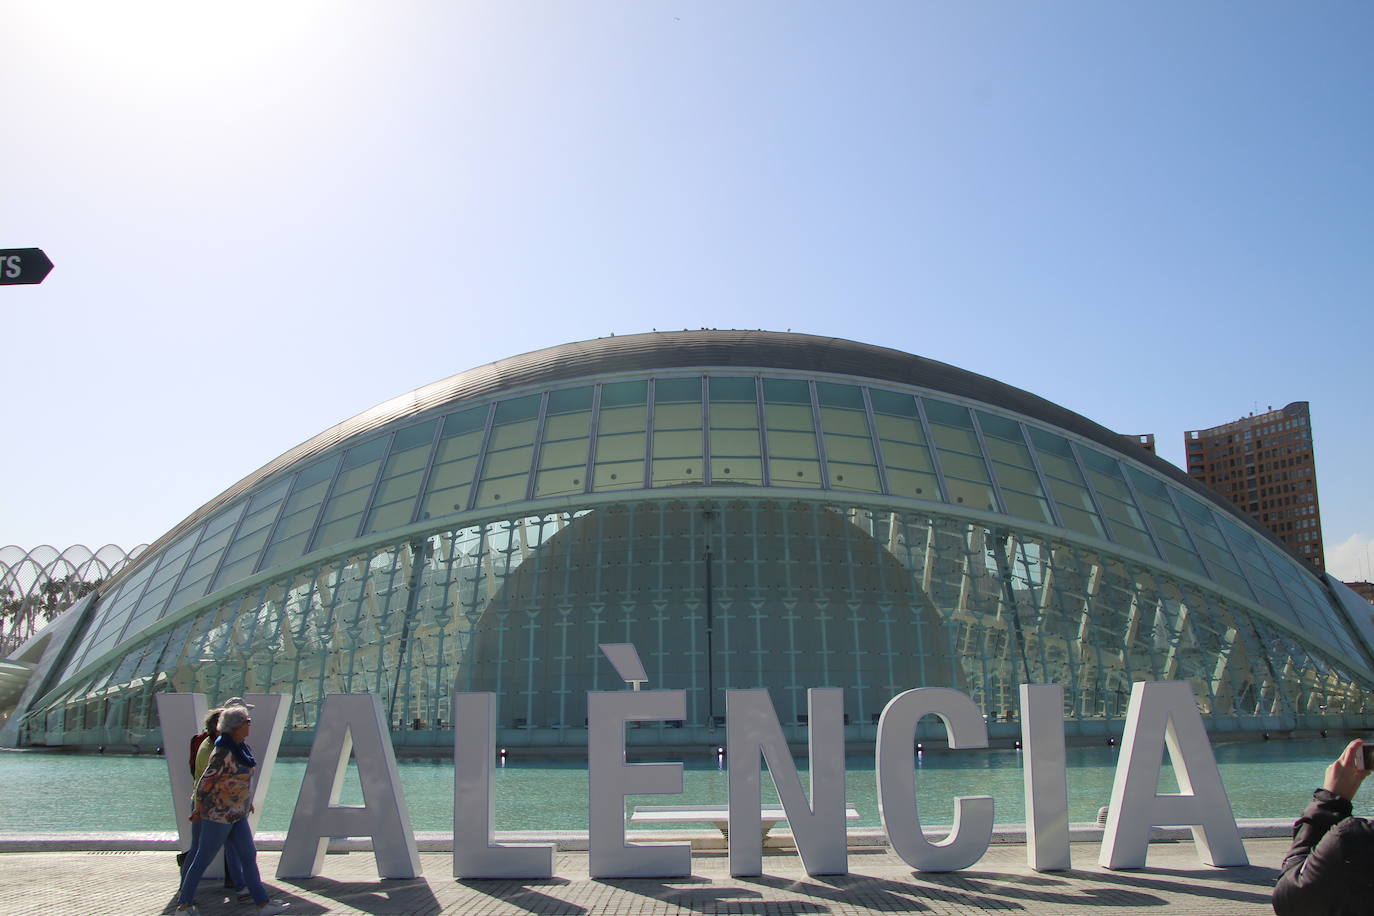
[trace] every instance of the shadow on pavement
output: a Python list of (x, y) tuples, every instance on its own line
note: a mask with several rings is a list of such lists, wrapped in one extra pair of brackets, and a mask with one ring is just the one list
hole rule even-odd
[[(1273, 868), (1250, 866), (1211, 870), (1192, 870), (1151, 868), (1139, 871), (1074, 872), (1080, 879), (1137, 888), (1190, 894), (1247, 903), (1269, 905), (1272, 889), (1280, 873)], [(1234, 888), (1235, 883), (1257, 887), (1255, 892)], [(1219, 878), (1226, 883), (1215, 883)], [(1171, 876), (1164, 879), (1160, 875)]]
[[(277, 879), (277, 885), (285, 883), (345, 906), (380, 916), (387, 914), (415, 916), (440, 912), (441, 906), (425, 877), (345, 882), (323, 877), (305, 879)], [(328, 913), (328, 909), (310, 901), (297, 898), (289, 901), (291, 915)]]
[(589, 911), (584, 907), (534, 890), (539, 887), (566, 887), (572, 884), (569, 880), (556, 877), (551, 879), (518, 881), (510, 879), (458, 879), (456, 883), (470, 890), (487, 896), (495, 900), (521, 908), (531, 913), (546, 914), (550, 916), (581, 916)]
[[(597, 883), (687, 909), (707, 913), (739, 913), (762, 912), (776, 903), (763, 901), (759, 892), (728, 886), (717, 886), (711, 879), (694, 876), (657, 880), (649, 879), (593, 879)], [(820, 912), (827, 909), (801, 902), (791, 911), (798, 913)]]
[[(853, 875), (817, 877), (801, 880), (792, 880), (765, 875), (731, 879), (741, 884), (756, 884), (779, 890), (789, 891), (833, 902), (864, 907), (871, 910), (887, 912), (923, 912), (930, 908), (919, 902), (919, 889), (914, 886), (885, 879)], [(789, 909), (803, 905), (789, 903)]]

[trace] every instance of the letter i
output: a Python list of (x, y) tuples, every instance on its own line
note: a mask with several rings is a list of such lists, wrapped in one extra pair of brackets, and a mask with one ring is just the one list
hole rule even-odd
[(1027, 819), (1026, 830), (1027, 861), (1030, 868), (1039, 871), (1067, 870), (1071, 867), (1070, 856), (1062, 686), (1057, 684), (1041, 685), (1022, 684), (1020, 690), (1025, 806)]

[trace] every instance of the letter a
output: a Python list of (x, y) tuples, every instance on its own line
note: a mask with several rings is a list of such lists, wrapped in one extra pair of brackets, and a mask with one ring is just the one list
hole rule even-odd
[[(332, 694), (326, 698), (276, 875), (282, 878), (316, 877), (321, 870), (329, 837), (371, 836), (379, 878), (415, 878), (421, 870), (416, 843), (402, 792), (394, 754), (379, 696), (372, 694)], [(361, 806), (337, 804), (350, 753), (354, 748), (365, 803)]]
[[(1190, 685), (1185, 682), (1138, 682), (1133, 685), (1099, 861), (1102, 866), (1113, 869), (1141, 868), (1145, 865), (1152, 826), (1190, 826), (1202, 862), (1215, 866), (1243, 866), (1249, 863)], [(1175, 794), (1157, 795), (1159, 774), (1166, 743), (1181, 792)]]

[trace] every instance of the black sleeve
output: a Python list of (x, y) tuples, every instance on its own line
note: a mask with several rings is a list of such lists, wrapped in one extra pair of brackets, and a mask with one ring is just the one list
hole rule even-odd
[(1352, 802), (1319, 788), (1314, 793), (1312, 801), (1294, 825), (1294, 840), (1283, 862), (1281, 875), (1273, 893), (1273, 906), (1277, 916), (1328, 916), (1332, 914), (1369, 912), (1374, 901), (1374, 825), (1364, 818), (1351, 817)]

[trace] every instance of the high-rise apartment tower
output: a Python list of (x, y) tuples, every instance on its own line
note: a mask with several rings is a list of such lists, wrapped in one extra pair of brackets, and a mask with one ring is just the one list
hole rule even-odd
[(1195, 479), (1211, 487), (1270, 530), (1318, 571), (1325, 570), (1313, 445), (1308, 402), (1300, 401), (1212, 428), (1185, 432), (1187, 471)]

